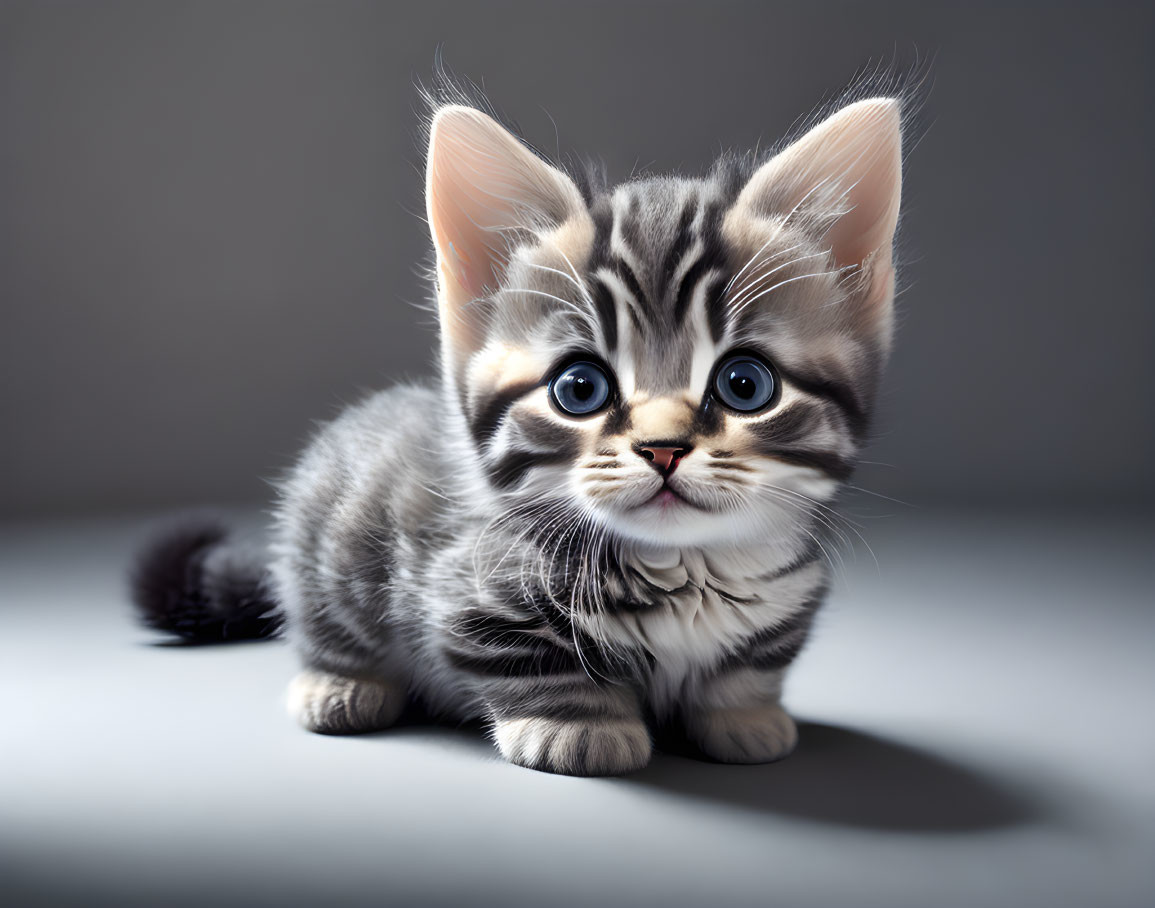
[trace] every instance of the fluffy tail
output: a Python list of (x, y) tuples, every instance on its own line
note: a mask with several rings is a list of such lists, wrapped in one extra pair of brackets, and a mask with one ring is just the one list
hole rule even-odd
[(139, 553), (131, 578), (131, 592), (140, 620), (150, 628), (170, 633), (191, 644), (219, 643), (276, 636), (282, 620), (271, 592), (265, 554), (261, 547), (234, 542), (222, 521), (201, 515), (185, 517), (161, 530)]

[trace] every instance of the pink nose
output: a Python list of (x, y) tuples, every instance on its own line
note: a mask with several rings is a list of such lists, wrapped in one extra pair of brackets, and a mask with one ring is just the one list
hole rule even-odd
[(672, 446), (639, 445), (634, 448), (639, 455), (648, 461), (660, 473), (664, 476), (672, 474), (676, 468), (679, 461), (687, 455), (691, 449), (690, 445)]

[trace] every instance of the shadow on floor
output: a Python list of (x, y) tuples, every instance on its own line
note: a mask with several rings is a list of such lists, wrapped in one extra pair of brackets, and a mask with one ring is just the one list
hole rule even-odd
[(847, 728), (815, 723), (799, 723), (800, 743), (793, 756), (777, 764), (746, 766), (705, 763), (672, 753), (668, 743), (647, 769), (623, 779), (623, 783), (650, 786), (680, 795), (712, 800), (772, 814), (785, 814), (839, 825), (900, 831), (953, 832), (982, 830), (1021, 824), (1038, 814), (1025, 799), (975, 771), (910, 746)]
[[(817, 723), (800, 722), (800, 743), (794, 754), (779, 763), (760, 765), (727, 765), (701, 760), (674, 736), (658, 736), (658, 750), (651, 765), (637, 773), (612, 780), (613, 784), (649, 786), (676, 795), (709, 800), (775, 815), (786, 815), (848, 827), (914, 832), (968, 832), (1014, 826), (1038, 819), (1042, 812), (1024, 796), (968, 767), (909, 745), (849, 728)], [(453, 729), (441, 725), (411, 709), (399, 727), (367, 738), (410, 735), (428, 740), (431, 745), (468, 751), (492, 758), (498, 758), (480, 723), (466, 723)]]

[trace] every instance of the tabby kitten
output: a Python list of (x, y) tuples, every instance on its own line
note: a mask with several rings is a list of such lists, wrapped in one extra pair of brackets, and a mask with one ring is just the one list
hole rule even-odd
[(892, 254), (901, 183), (900, 104), (878, 97), (848, 105), (767, 160), (726, 157), (703, 178), (645, 177), (608, 189), (555, 168), (479, 109), (455, 104), (438, 108), (431, 122), (426, 179), (442, 349), (440, 380), (386, 390), (349, 409), (318, 433), (281, 489), (271, 567), (246, 563), (214, 527), (197, 527), (154, 543), (137, 574), (136, 598), (148, 622), (194, 640), (268, 634), (282, 619), (304, 667), (290, 688), (291, 711), (307, 729), (333, 735), (390, 727), (410, 700), (451, 720), (482, 718), (507, 759), (538, 770), (581, 775), (625, 773), (647, 765), (652, 748), (647, 722), (679, 728), (702, 753), (723, 762), (758, 763), (780, 759), (796, 745), (796, 727), (779, 702), (784, 672), (800, 651), (827, 586), (822, 512), (852, 470), (891, 339), (894, 277)]

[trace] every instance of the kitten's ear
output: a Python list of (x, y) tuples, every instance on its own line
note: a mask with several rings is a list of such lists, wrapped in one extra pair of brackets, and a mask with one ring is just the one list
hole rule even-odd
[(833, 219), (825, 235), (838, 266), (861, 265), (870, 259), (875, 281), (891, 281), (891, 251), (901, 197), (901, 120), (898, 100), (878, 98), (859, 101), (835, 113), (762, 166), (742, 191), (737, 202), (755, 217), (783, 217), (810, 210)]
[(438, 110), (432, 122), (427, 162), (426, 187), (427, 213), (436, 250), (443, 321), (447, 315), (457, 319), (461, 308), (499, 286), (508, 255), (509, 244), (519, 232), (555, 229), (585, 208), (579, 191), (569, 177), (540, 159), (494, 120), (473, 108), (451, 104)]

